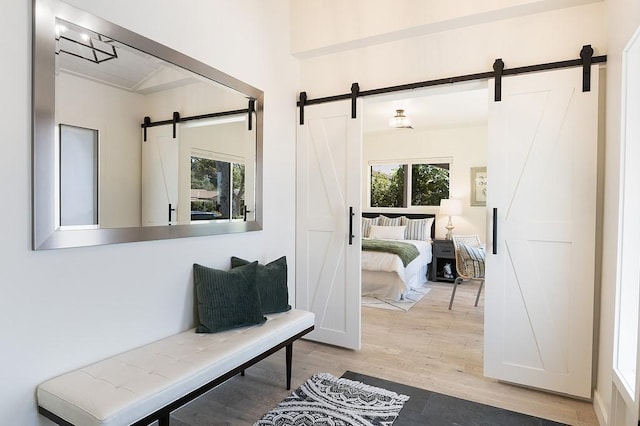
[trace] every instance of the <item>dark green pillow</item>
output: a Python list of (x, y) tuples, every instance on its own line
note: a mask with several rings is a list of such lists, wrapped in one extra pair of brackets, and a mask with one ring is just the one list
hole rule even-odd
[[(292, 308), (288, 303), (287, 271), (286, 256), (285, 256), (265, 265), (258, 265), (257, 270), (257, 287), (259, 292), (262, 309), (263, 314), (282, 312), (288, 311)], [(248, 264), (251, 262), (235, 257), (231, 257), (231, 270)]]
[(196, 329), (196, 333), (213, 333), (239, 327), (264, 323), (267, 319), (262, 315), (259, 294), (256, 285), (256, 274), (258, 262), (254, 262), (230, 271), (224, 271), (210, 268), (194, 263), (194, 282), (197, 300), (200, 325)]

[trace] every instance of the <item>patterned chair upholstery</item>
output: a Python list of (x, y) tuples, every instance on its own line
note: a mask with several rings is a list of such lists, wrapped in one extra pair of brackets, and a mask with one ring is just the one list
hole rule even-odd
[(478, 305), (479, 298), (482, 291), (485, 279), (485, 250), (478, 235), (453, 235), (452, 239), (455, 247), (456, 265), (458, 276), (455, 280), (449, 305), (449, 310), (451, 310), (457, 287), (463, 280), (479, 281), (480, 283), (474, 307)]

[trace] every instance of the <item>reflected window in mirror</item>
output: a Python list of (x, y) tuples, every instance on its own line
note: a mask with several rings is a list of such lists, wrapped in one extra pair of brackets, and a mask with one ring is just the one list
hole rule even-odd
[(244, 204), (244, 190), (245, 168), (244, 164), (224, 161), (210, 157), (191, 156), (191, 221), (214, 220), (243, 220)]
[(59, 124), (59, 158), (57, 172), (59, 176), (59, 196), (56, 201), (59, 206), (59, 226), (64, 229), (84, 229), (98, 227), (98, 130)]

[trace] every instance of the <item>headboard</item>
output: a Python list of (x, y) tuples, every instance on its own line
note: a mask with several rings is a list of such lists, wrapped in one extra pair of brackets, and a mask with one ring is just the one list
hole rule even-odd
[(397, 217), (404, 216), (410, 219), (415, 219), (434, 218), (431, 228), (430, 236), (431, 235), (431, 240), (435, 239), (435, 214), (417, 213), (394, 213), (366, 212), (362, 212), (362, 217), (369, 218), (375, 218), (381, 215), (391, 218), (395, 218)]

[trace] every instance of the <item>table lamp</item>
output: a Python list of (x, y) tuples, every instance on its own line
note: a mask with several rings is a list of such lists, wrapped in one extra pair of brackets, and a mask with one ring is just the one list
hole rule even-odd
[(446, 227), (447, 231), (446, 237), (447, 241), (452, 239), (452, 231), (454, 227), (452, 223), (452, 216), (462, 215), (462, 204), (461, 200), (457, 199), (442, 199), (440, 202), (439, 214), (449, 216), (448, 223)]

